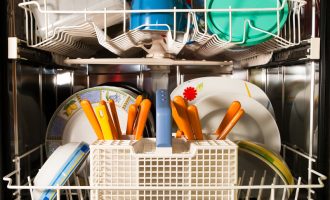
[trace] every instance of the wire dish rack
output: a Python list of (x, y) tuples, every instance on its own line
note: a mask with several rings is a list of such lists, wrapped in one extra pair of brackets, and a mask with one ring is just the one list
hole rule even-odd
[[(248, 8), (208, 9), (177, 9), (131, 10), (127, 9), (126, 0), (123, 0), (123, 9), (115, 10), (110, 10), (105, 8), (102, 10), (90, 10), (86, 9), (77, 11), (75, 10), (50, 10), (45, 6), (41, 6), (37, 1), (29, 1), (18, 4), (25, 9), (26, 23), (26, 39), (29, 46), (74, 58), (80, 57), (81, 58), (91, 56), (101, 47), (105, 48), (118, 56), (122, 56), (130, 49), (135, 47), (144, 49), (148, 54), (149, 57), (174, 57), (179, 54), (182, 49), (185, 48), (193, 52), (198, 57), (205, 58), (220, 54), (220, 53), (234, 60), (241, 60), (262, 54), (268, 54), (274, 51), (300, 44), (301, 40), (300, 35), (300, 16), (302, 7), (307, 3), (301, 0), (283, 0), (282, 4), (278, 3), (277, 7), (271, 8)], [(287, 21), (281, 31), (279, 17), (277, 17), (277, 33), (271, 33), (254, 26), (247, 18), (244, 23), (244, 36), (247, 30), (247, 26), (251, 29), (270, 35), (272, 39), (258, 45), (247, 48), (240, 48), (240, 44), (243, 44), (246, 40), (245, 36), (240, 42), (233, 42), (231, 25), (233, 13), (240, 12), (277, 12), (277, 16), (283, 9), (287, 3), (289, 7), (289, 11)], [(173, 13), (175, 19), (177, 15), (183, 13), (187, 19), (187, 26), (185, 31), (176, 31), (177, 24), (174, 19), (173, 29), (167, 24), (143, 24), (133, 30), (127, 30), (126, 25), (126, 19), (133, 13)], [(207, 24), (206, 22), (202, 31), (199, 27), (200, 21), (196, 16), (201, 13), (205, 16), (211, 12), (228, 13), (229, 18), (230, 35), (228, 40), (224, 40), (215, 35), (208, 32)], [(66, 26), (56, 27), (54, 31), (47, 32), (52, 27), (48, 23), (48, 17), (52, 14), (79, 15), (83, 16), (84, 21), (78, 26)], [(107, 33), (111, 28), (107, 29), (109, 16), (117, 17), (122, 16), (123, 27), (122, 34), (114, 38), (110, 38)], [(145, 31), (140, 29), (146, 26), (164, 26), (169, 31)], [(98, 22), (97, 25), (89, 19), (88, 15), (99, 15), (103, 17), (103, 23)], [(34, 15), (40, 15), (45, 16), (44, 25), (37, 25), (34, 20)], [(38, 33), (38, 26), (42, 26), (46, 32), (42, 38)], [(47, 5), (47, 0), (45, 0), (43, 5)], [(148, 44), (152, 48), (147, 48)], [(207, 21), (204, 16), (204, 22)], [(204, 4), (206, 8), (206, 0)]]
[[(43, 150), (43, 144), (22, 155), (15, 157), (14, 162), (17, 169), (2, 178), (8, 183), (7, 187), (12, 190), (15, 199), (27, 198), (23, 194), (30, 194), (33, 200), (33, 189), (47, 189), (56, 190), (57, 200), (77, 198), (82, 199), (130, 199), (216, 199), (220, 196), (224, 199), (307, 199), (311, 199), (316, 189), (323, 188), (326, 177), (312, 168), (308, 168), (306, 176), (312, 178), (304, 183), (302, 176), (294, 177), (295, 181), (292, 185), (278, 183), (278, 174), (270, 178), (270, 182), (266, 180), (266, 172), (258, 172), (258, 169), (252, 169), (253, 173), (249, 174), (244, 171), (237, 174), (237, 146), (229, 141), (215, 141), (211, 140), (186, 142), (182, 140), (176, 140), (173, 144), (175, 148), (172, 155), (164, 155), (155, 154), (155, 147), (153, 139), (148, 139), (138, 142), (130, 140), (122, 141), (99, 141), (91, 145), (91, 158), (90, 174), (85, 170), (82, 177), (74, 173), (64, 186), (33, 186), (33, 177), (21, 178), (21, 162), (38, 153), (42, 156)], [(286, 145), (282, 145), (283, 158), (289, 155), (293, 155), (309, 163), (315, 163), (315, 159)], [(217, 166), (211, 163), (217, 161)]]

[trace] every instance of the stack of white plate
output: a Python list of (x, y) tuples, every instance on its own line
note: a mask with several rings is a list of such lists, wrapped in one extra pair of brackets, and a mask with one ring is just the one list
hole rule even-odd
[(245, 81), (219, 77), (205, 77), (190, 80), (178, 86), (171, 94), (172, 99), (178, 95), (182, 96), (187, 99), (189, 104), (194, 104), (197, 106), (202, 124), (203, 132), (208, 133), (215, 132), (224, 116), (228, 108), (233, 101), (239, 101), (245, 113), (233, 129), (229, 135), (229, 138), (233, 140), (247, 140), (257, 142), (264, 145), (272, 151), (279, 153), (281, 149), (281, 142), (280, 135), (274, 116), (273, 108), (269, 99), (265, 93), (260, 88), (253, 84)]
[[(294, 181), (290, 171), (282, 158), (278, 155), (281, 149), (281, 141), (279, 129), (276, 123), (273, 108), (269, 99), (265, 93), (260, 88), (253, 84), (245, 81), (219, 77), (206, 77), (189, 80), (175, 88), (171, 94), (172, 99), (178, 95), (182, 96), (187, 100), (188, 104), (193, 104), (197, 106), (204, 134), (205, 133), (214, 133), (225, 115), (228, 108), (233, 101), (239, 101), (245, 113), (232, 130), (229, 135), (229, 139), (238, 142), (239, 150), (239, 176), (244, 174), (250, 178), (250, 176), (265, 177), (263, 184), (270, 184), (274, 183), (273, 177), (280, 177), (275, 183), (284, 184), (293, 184)], [(286, 191), (285, 195), (289, 195), (291, 191)], [(247, 183), (240, 183), (246, 185)], [(279, 196), (283, 195), (283, 192)]]

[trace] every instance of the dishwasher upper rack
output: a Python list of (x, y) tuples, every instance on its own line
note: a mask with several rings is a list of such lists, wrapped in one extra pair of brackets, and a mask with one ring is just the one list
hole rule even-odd
[[(7, 188), (13, 190), (13, 195), (16, 199), (20, 200), (24, 191), (30, 193), (32, 200), (33, 200), (32, 193), (33, 189), (47, 189), (56, 190), (57, 194), (57, 200), (63, 199), (63, 194), (68, 199), (72, 199), (73, 196), (78, 196), (78, 199), (88, 199), (88, 196), (91, 190), (113, 190), (117, 191), (132, 190), (143, 191), (150, 190), (150, 199), (162, 199), (160, 194), (152, 192), (162, 190), (173, 191), (178, 190), (187, 191), (192, 190), (204, 192), (205, 191), (230, 190), (235, 193), (241, 199), (249, 199), (250, 195), (254, 192), (258, 194), (259, 198), (266, 192), (271, 200), (278, 199), (287, 199), (286, 195), (288, 190), (291, 190), (290, 199), (297, 199), (306, 198), (310, 200), (312, 199), (312, 195), (316, 190), (324, 187), (324, 181), (328, 178), (312, 168), (307, 169), (309, 174), (310, 174), (316, 178), (313, 183), (305, 183), (302, 181), (302, 177), (295, 177), (295, 184), (291, 185), (279, 185), (276, 181), (277, 176), (273, 177), (273, 181), (272, 184), (265, 184), (265, 176), (261, 177), (257, 183), (255, 174), (246, 177), (244, 173), (238, 177), (238, 185), (230, 185), (214, 187), (210, 186), (179, 186), (175, 187), (161, 186), (154, 187), (150, 186), (99, 186), (81, 185), (81, 180), (88, 183), (87, 171), (83, 173), (85, 176), (79, 179), (75, 172), (71, 178), (71, 182), (75, 183), (70, 185), (69, 181), (63, 186), (34, 186), (32, 182), (34, 180), (29, 176), (27, 176), (25, 182), (23, 183), (20, 177), (21, 171), (21, 162), (30, 157), (31, 155), (39, 153), (42, 159), (44, 145), (40, 145), (35, 148), (21, 155), (14, 158), (13, 161), (17, 169), (3, 177), (3, 180), (7, 182)], [(315, 158), (309, 156), (308, 154), (301, 152), (286, 145), (282, 145), (282, 154), (283, 158), (290, 154), (312, 163), (316, 162)], [(282, 192), (280, 196), (275, 197), (276, 192)], [(180, 195), (173, 199), (182, 199)], [(41, 159), (41, 167), (43, 163)], [(303, 191), (308, 191), (308, 194)]]
[[(269, 54), (274, 51), (301, 44), (300, 27), (300, 18), (302, 6), (306, 5), (306, 1), (300, 0), (284, 0), (280, 5), (279, 1), (276, 8), (245, 8), (235, 9), (230, 7), (227, 9), (175, 9), (177, 8), (169, 9), (138, 10), (130, 10), (126, 9), (126, 0), (123, 0), (123, 10), (92, 10), (87, 9), (78, 11), (72, 10), (48, 10), (46, 6), (42, 8), (38, 2), (34, 1), (27, 1), (19, 4), (19, 6), (25, 9), (26, 25), (26, 38), (28, 46), (53, 52), (73, 58), (81, 57), (79, 58), (88, 57), (94, 54), (98, 48), (102, 46), (121, 57), (128, 50), (134, 47), (142, 48), (149, 53), (149, 57), (162, 57), (170, 55), (176, 56), (184, 47), (194, 52), (197, 57), (205, 58), (220, 54), (220, 53), (233, 60), (239, 61), (263, 54)], [(289, 12), (287, 21), (280, 32), (279, 16), (277, 19), (277, 34), (271, 33), (254, 26), (247, 19), (244, 24), (257, 31), (271, 35), (273, 38), (266, 42), (239, 51), (235, 50), (241, 44), (245, 42), (246, 38), (239, 42), (232, 42), (232, 33), (227, 41), (219, 38), (216, 34), (208, 34), (207, 23), (205, 23), (204, 30), (200, 30), (198, 26), (197, 13), (203, 13), (206, 17), (208, 12), (223, 12), (228, 13), (230, 26), (232, 13), (237, 12), (253, 12), (257, 11), (264, 12), (277, 12), (277, 17), (284, 7), (287, 2), (289, 6)], [(185, 32), (179, 34), (176, 30), (176, 20), (174, 20), (173, 32), (168, 24), (143, 24), (132, 31), (126, 29), (126, 20), (131, 13), (174, 13), (174, 19), (178, 13), (185, 13), (187, 16), (187, 27)], [(57, 27), (51, 34), (47, 32), (49, 24), (47, 20), (49, 14), (66, 14), (71, 15), (76, 14), (83, 15), (85, 20), (80, 26), (69, 26)], [(122, 34), (114, 38), (110, 38), (107, 33), (107, 25), (107, 16), (117, 14), (121, 14), (123, 23)], [(32, 7), (36, 7), (38, 12), (45, 16), (46, 37), (42, 38), (37, 36), (37, 26), (33, 18)], [(163, 26), (168, 28), (168, 31), (158, 33), (140, 30), (143, 26)], [(87, 17), (92, 14), (103, 15), (103, 27), (95, 26)], [(144, 46), (151, 45), (154, 46), (149, 49)], [(57, 47), (64, 45), (63, 50)], [(62, 35), (62, 39), (58, 39), (58, 35)], [(72, 56), (73, 51), (79, 52)], [(44, 1), (47, 6), (47, 0)], [(206, 8), (206, 0), (204, 4)], [(89, 34), (81, 34), (85, 32)]]

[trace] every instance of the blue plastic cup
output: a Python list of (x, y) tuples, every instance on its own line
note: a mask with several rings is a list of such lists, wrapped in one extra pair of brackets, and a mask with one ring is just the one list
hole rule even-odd
[[(151, 24), (167, 24), (172, 31), (174, 28), (174, 13), (132, 13), (130, 21), (130, 30), (135, 29), (142, 25), (149, 24), (138, 29), (145, 30), (158, 30), (163, 31), (169, 30), (169, 28), (165, 26), (154, 26)], [(133, 0), (131, 6), (132, 10), (161, 9), (172, 9), (175, 7), (178, 9), (185, 8), (185, 0)], [(186, 26), (187, 22), (187, 13), (176, 13), (177, 31), (185, 31)]]

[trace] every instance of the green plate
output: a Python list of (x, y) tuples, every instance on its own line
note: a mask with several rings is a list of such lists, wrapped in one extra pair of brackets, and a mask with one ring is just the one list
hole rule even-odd
[[(243, 40), (244, 32), (244, 21), (248, 19), (253, 26), (276, 35), (277, 33), (277, 11), (255, 11), (251, 12), (232, 12), (232, 42), (240, 42)], [(232, 8), (276, 8), (277, 6), (278, 0), (208, 0), (207, 5), (208, 9), (213, 9), (217, 8), (228, 9), (230, 5)], [(229, 14), (228, 12), (209, 12), (208, 15), (207, 21), (209, 29), (212, 33), (216, 34), (222, 39), (227, 41), (230, 39)], [(246, 24), (246, 42), (240, 45), (245, 46), (250, 46), (259, 44), (268, 40), (273, 37), (269, 34), (265, 33), (250, 28), (248, 24)], [(287, 2), (284, 7), (280, 12), (280, 27), (281, 29), (286, 22), (289, 10)], [(282, 3), (282, 0), (279, 1)]]

